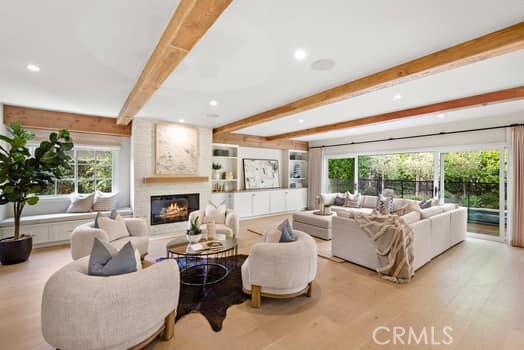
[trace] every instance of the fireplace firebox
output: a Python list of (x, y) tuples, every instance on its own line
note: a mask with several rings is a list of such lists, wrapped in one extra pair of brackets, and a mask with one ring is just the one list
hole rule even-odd
[(192, 194), (181, 194), (169, 195), (151, 196), (151, 225), (156, 225), (187, 221), (191, 212), (199, 209), (199, 193), (194, 193)]

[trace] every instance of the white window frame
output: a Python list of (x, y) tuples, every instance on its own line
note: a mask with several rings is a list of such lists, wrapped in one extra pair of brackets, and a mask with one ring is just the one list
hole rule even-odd
[[(114, 193), (119, 191), (119, 166), (120, 147), (116, 146), (101, 146), (79, 145), (75, 145), (73, 149), (74, 153), (74, 193), (78, 193), (78, 177), (77, 154), (76, 152), (80, 150), (88, 151), (103, 152), (112, 152), (112, 192)], [(43, 200), (47, 200), (69, 198), (71, 194), (55, 194), (51, 195), (38, 195)], [(27, 145), (29, 148), (34, 149), (40, 145), (37, 143), (32, 143)], [(96, 174), (95, 176), (95, 187), (96, 185)]]

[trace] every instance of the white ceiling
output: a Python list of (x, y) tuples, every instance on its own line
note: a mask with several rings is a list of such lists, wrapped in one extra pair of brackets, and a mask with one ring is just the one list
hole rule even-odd
[[(394, 2), (379, 0), (333, 0), (315, 1), (293, 0), (243, 0), (233, 2), (141, 111), (138, 117), (171, 120), (185, 119), (187, 123), (214, 127), (228, 123), (423, 55), (513, 24), (524, 20), (524, 0), (443, 0), (439, 1), (399, 0)], [(64, 0), (42, 1), (17, 0), (0, 2), (0, 102), (74, 112), (114, 116), (118, 113), (178, 2), (173, 0), (130, 1), (126, 0)], [(360, 97), (240, 131), (246, 133), (266, 135), (373, 114), (524, 84), (523, 51)], [(312, 71), (309, 67), (312, 61), (322, 58), (335, 59), (336, 65), (332, 71)], [(293, 50), (304, 48), (309, 56), (303, 61), (293, 60)], [(24, 68), (29, 63), (38, 63), (42, 69), (39, 73), (31, 73)], [(405, 97), (395, 102), (390, 98), (399, 92)], [(218, 100), (218, 107), (209, 106), (210, 99)], [(496, 113), (505, 105), (497, 105), (492, 112)], [(209, 113), (218, 114), (219, 118), (208, 118)], [(298, 118), (305, 119), (304, 124), (297, 125)]]
[[(113, 0), (51, 0), (47, 1), (29, 0), (1, 0), (0, 8), (0, 102), (25, 106), (107, 116), (117, 115), (176, 7), (179, 2), (174, 0), (149, 0), (145, 1)], [(39, 65), (42, 70), (37, 73), (29, 72), (25, 66), (31, 63)]]

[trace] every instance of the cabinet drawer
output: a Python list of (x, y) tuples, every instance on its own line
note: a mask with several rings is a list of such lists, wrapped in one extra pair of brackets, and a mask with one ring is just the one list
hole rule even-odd
[(72, 231), (78, 226), (85, 223), (92, 222), (92, 220), (83, 220), (79, 221), (71, 221), (51, 224), (51, 232), (50, 239), (53, 241), (61, 241), (70, 240)]

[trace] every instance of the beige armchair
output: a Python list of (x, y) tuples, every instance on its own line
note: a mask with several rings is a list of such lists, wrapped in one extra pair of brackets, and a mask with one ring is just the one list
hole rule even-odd
[(252, 306), (256, 308), (260, 307), (261, 297), (278, 298), (290, 298), (304, 294), (311, 297), (312, 284), (317, 272), (317, 245), (311, 236), (301, 231), (293, 230), (296, 236), (296, 241), (285, 243), (272, 243), (266, 242), (258, 243), (252, 246), (248, 257), (243, 264), (241, 270), (242, 275), (243, 291), (251, 296)]
[(174, 333), (174, 322), (180, 289), (178, 264), (170, 259), (162, 261), (142, 270), (127, 274), (107, 277), (87, 276), (89, 257), (84, 257), (65, 266), (52, 275), (44, 287), (41, 310), (42, 333), (45, 340), (55, 348), (63, 350), (106, 350), (129, 349), (137, 346), (143, 346), (161, 334), (166, 341), (172, 338)]
[(121, 238), (116, 240), (110, 241), (107, 233), (103, 229), (95, 228), (94, 223), (86, 223), (75, 228), (72, 233), (71, 240), (71, 253), (73, 260), (76, 260), (86, 256), (90, 255), (93, 246), (93, 242), (95, 237), (102, 241), (109, 242), (117, 249), (120, 250), (127, 242), (131, 242), (134, 248), (138, 250), (142, 258), (148, 253), (149, 241), (149, 230), (147, 224), (143, 219), (137, 218), (124, 218), (125, 223), (130, 236)]
[[(217, 234), (224, 234), (227, 236), (238, 238), (239, 228), (239, 217), (235, 211), (231, 209), (226, 209), (225, 222), (224, 224), (216, 224), (216, 228)], [(207, 227), (206, 222), (205, 214), (205, 210), (198, 210), (190, 213), (189, 217), (188, 226), (188, 230), (190, 227), (190, 223), (196, 216), (200, 216), (201, 229), (206, 230)]]

